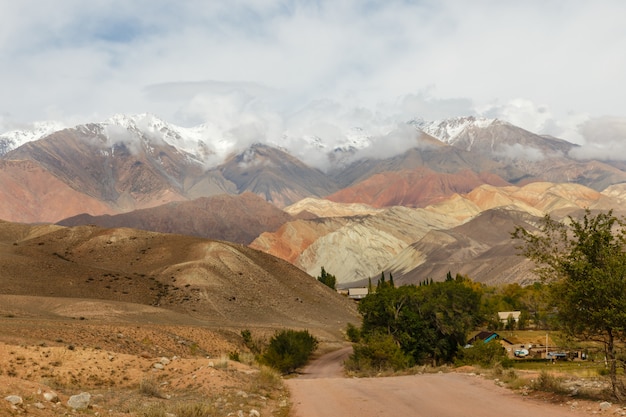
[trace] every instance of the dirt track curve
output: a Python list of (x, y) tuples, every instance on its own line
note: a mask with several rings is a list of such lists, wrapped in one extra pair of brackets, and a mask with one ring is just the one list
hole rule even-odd
[(306, 368), (298, 378), (286, 380), (292, 395), (294, 417), (383, 417), (387, 416), (442, 417), (476, 416), (485, 417), (542, 417), (589, 416), (592, 412), (564, 405), (556, 405), (525, 397), (497, 385), (492, 381), (472, 374), (452, 373), (427, 374), (408, 376), (376, 378), (345, 378), (342, 373), (342, 361), (350, 354), (351, 348), (344, 348), (321, 357)]

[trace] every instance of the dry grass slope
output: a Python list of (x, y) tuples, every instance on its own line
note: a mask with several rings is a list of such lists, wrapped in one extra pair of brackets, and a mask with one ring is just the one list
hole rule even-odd
[[(20, 395), (24, 403), (14, 406), (0, 399), (0, 415), (25, 414), (45, 417), (68, 414), (67, 399), (85, 390), (92, 395), (90, 412), (105, 416), (127, 416), (176, 411), (181, 404), (200, 404), (218, 415), (256, 410), (263, 415), (287, 415), (288, 399), (279, 379), (267, 371), (253, 367), (240, 338), (241, 329), (251, 329), (255, 337), (266, 337), (281, 328), (307, 329), (327, 344), (341, 343), (346, 323), (358, 321), (354, 305), (298, 269), (284, 261), (241, 245), (184, 236), (163, 234), (127, 229), (106, 229), (90, 226), (70, 228), (46, 225), (37, 226), (0, 222), (0, 364), (0, 397)], [(230, 352), (240, 352), (244, 363), (229, 361)], [(47, 401), (43, 395), (53, 390), (61, 403)]]

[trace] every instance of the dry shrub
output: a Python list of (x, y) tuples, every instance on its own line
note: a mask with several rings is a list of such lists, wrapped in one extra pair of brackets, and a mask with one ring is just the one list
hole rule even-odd
[(163, 404), (152, 404), (147, 408), (141, 411), (139, 415), (142, 417), (167, 417), (168, 414)]
[(144, 379), (140, 382), (139, 391), (144, 395), (159, 398), (164, 398), (163, 394), (160, 389), (159, 384), (153, 379)]
[(267, 396), (276, 391), (282, 391), (284, 387), (281, 375), (275, 370), (266, 366), (261, 366), (257, 373), (253, 374), (248, 391), (260, 395)]
[(551, 392), (561, 394), (569, 393), (567, 389), (564, 385), (561, 378), (552, 375), (546, 371), (542, 371), (537, 379), (533, 380), (531, 384), (531, 388), (535, 390), (547, 392)]
[(210, 404), (203, 402), (198, 402), (196, 403), (182, 403), (178, 404), (175, 408), (174, 413), (177, 417), (212, 417), (218, 415), (218, 411)]

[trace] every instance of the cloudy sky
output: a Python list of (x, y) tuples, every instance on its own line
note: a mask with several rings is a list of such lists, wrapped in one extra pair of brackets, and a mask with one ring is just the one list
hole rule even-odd
[(470, 115), (500, 118), (535, 132), (550, 134), (579, 143), (594, 143), (598, 152), (621, 144), (626, 134), (626, 3), (622, 0), (474, 0), (339, 0), (295, 1), (253, 0), (54, 0), (0, 0), (0, 130), (6, 131), (43, 120), (59, 120), (69, 126), (88, 121), (102, 121), (116, 113), (150, 113), (184, 127), (208, 122), (225, 131), (254, 125), (254, 135), (272, 137), (284, 132), (333, 135), (333, 131), (361, 125), (380, 129), (417, 117), (429, 120)]

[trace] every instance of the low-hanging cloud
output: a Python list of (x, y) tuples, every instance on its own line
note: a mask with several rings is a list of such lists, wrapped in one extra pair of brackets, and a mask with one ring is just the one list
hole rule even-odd
[(622, 117), (611, 117), (607, 116), (588, 120), (580, 126), (580, 132), (585, 142), (579, 147), (575, 148), (570, 151), (570, 156), (583, 160), (592, 159), (622, 161), (626, 160), (626, 118)]

